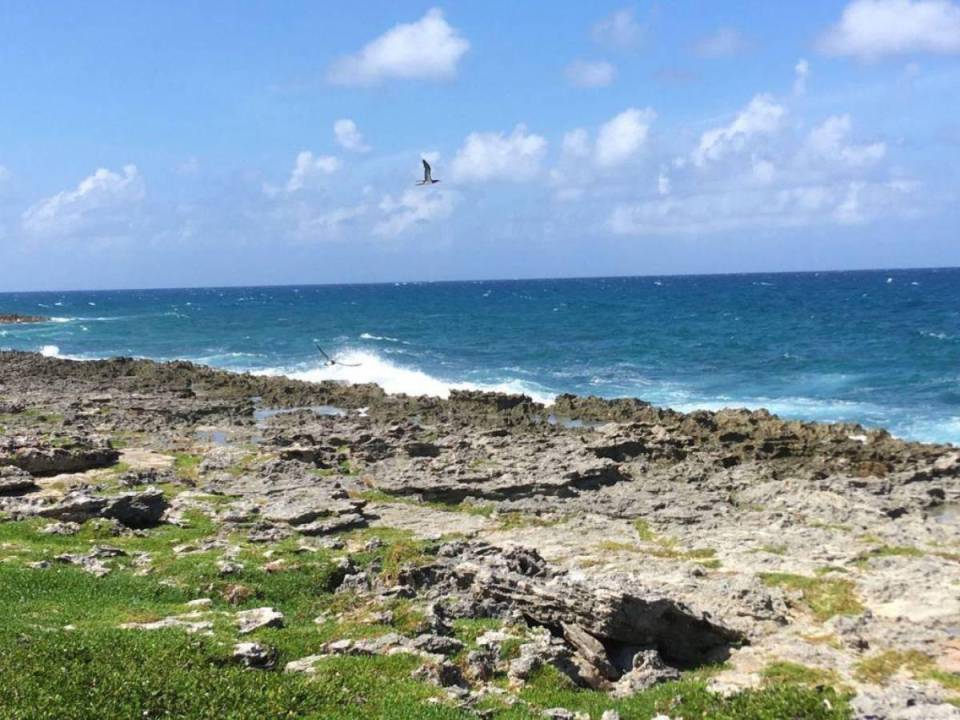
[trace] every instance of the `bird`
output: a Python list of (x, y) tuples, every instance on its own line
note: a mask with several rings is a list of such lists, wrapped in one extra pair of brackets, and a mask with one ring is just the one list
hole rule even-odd
[(325, 365), (329, 367), (336, 365), (340, 365), (344, 367), (359, 367), (361, 364), (355, 364), (345, 363), (335, 360), (328, 355), (317, 343), (313, 343), (319, 352), (326, 360)]
[(422, 161), (424, 172), (424, 179), (415, 183), (418, 185), (425, 185), (434, 184), (440, 182), (440, 180), (432, 178), (432, 172), (431, 167), (428, 162), (423, 158)]

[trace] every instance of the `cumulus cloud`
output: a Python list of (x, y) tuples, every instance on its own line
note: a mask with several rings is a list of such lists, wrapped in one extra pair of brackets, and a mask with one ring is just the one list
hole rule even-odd
[(425, 224), (435, 220), (440, 220), (450, 216), (456, 203), (457, 195), (452, 192), (439, 190), (434, 188), (426, 189), (410, 189), (397, 199), (389, 195), (382, 200), (379, 206), (385, 217), (374, 226), (374, 234), (383, 237), (396, 237), (419, 225)]
[(661, 168), (657, 180), (657, 194), (664, 197), (671, 193), (672, 185), (669, 177), (665, 168)]
[(753, 137), (775, 133), (779, 128), (786, 111), (784, 107), (776, 103), (770, 95), (761, 94), (753, 98), (746, 108), (741, 111), (730, 125), (709, 130), (702, 135), (698, 146), (691, 156), (695, 165), (702, 167), (712, 160), (716, 160), (729, 153), (742, 150)]
[(592, 61), (576, 60), (566, 68), (566, 75), (570, 84), (576, 87), (590, 88), (607, 86), (612, 83), (616, 74), (616, 69), (611, 63), (604, 61)]
[(701, 57), (708, 58), (719, 58), (735, 56), (746, 50), (748, 44), (742, 33), (735, 28), (729, 27), (721, 27), (717, 31), (698, 40), (693, 47), (694, 53)]
[(564, 154), (576, 157), (585, 157), (589, 155), (591, 151), (589, 134), (584, 128), (577, 128), (564, 134), (562, 142), (562, 149)]
[(307, 208), (302, 208), (297, 220), (297, 233), (299, 237), (310, 240), (334, 240), (346, 238), (343, 230), (367, 214), (369, 210), (368, 206), (363, 204), (355, 206), (339, 207), (318, 212)]
[(809, 152), (821, 159), (833, 161), (838, 159), (849, 166), (865, 166), (881, 160), (886, 155), (886, 145), (882, 142), (858, 145), (846, 142), (852, 126), (850, 115), (845, 114), (830, 117), (810, 132), (805, 145)]
[(597, 164), (601, 166), (610, 166), (619, 164), (633, 157), (646, 141), (650, 126), (657, 114), (650, 108), (642, 109), (628, 108), (601, 126), (598, 132), (595, 155)]
[(820, 225), (848, 225), (861, 224), (894, 211), (915, 192), (916, 188), (908, 184), (853, 181), (798, 185), (776, 189), (738, 187), (642, 201), (633, 203), (626, 202), (617, 204), (609, 215), (608, 228), (615, 234), (629, 236), (712, 233), (753, 227), (786, 228)]
[(103, 237), (114, 237), (129, 231), (132, 223), (132, 212), (145, 196), (145, 186), (136, 166), (128, 163), (120, 173), (101, 168), (80, 182), (75, 189), (62, 191), (33, 205), (22, 214), (21, 222), (25, 233), (38, 236), (65, 237), (84, 235)]
[(286, 186), (286, 191), (292, 193), (310, 186), (315, 183), (317, 178), (329, 175), (337, 171), (340, 166), (340, 161), (337, 157), (323, 155), (315, 157), (311, 151), (301, 151), (297, 156), (293, 170)]
[(337, 120), (334, 124), (334, 132), (337, 142), (345, 149), (354, 152), (368, 152), (371, 148), (365, 142), (362, 134), (353, 120), (348, 118), (344, 118)]
[(810, 74), (810, 69), (808, 61), (804, 59), (799, 59), (794, 68), (795, 75), (794, 80), (793, 91), (794, 95), (799, 96), (806, 94), (807, 81)]
[(398, 24), (366, 45), (358, 53), (340, 58), (330, 69), (329, 80), (336, 84), (351, 86), (373, 85), (388, 79), (417, 79), (438, 80), (455, 76), (458, 63), (470, 46), (469, 42), (454, 28), (447, 23), (440, 8), (432, 8), (417, 22)]
[(640, 44), (644, 33), (643, 26), (635, 20), (633, 8), (626, 8), (617, 11), (597, 22), (592, 29), (592, 37), (598, 43), (619, 48), (633, 48)]
[(822, 35), (818, 44), (820, 50), (826, 54), (857, 57), (864, 60), (873, 60), (885, 56), (912, 53), (960, 54), (960, 6), (948, 0), (853, 0), (843, 10), (840, 20)]
[(497, 179), (520, 181), (531, 179), (539, 172), (541, 161), (547, 149), (547, 141), (541, 136), (527, 132), (526, 127), (522, 125), (517, 125), (509, 136), (496, 132), (470, 133), (454, 158), (452, 168), (454, 179), (461, 181), (485, 181)]

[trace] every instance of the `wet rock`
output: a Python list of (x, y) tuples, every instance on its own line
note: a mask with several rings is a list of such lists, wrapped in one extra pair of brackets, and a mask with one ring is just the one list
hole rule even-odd
[(271, 607), (262, 607), (249, 610), (241, 611), (236, 614), (235, 619), (239, 629), (239, 634), (248, 634), (258, 629), (265, 627), (271, 627), (278, 628), (283, 627), (283, 623), (284, 617), (282, 613)]
[(0, 324), (27, 324), (49, 322), (50, 319), (46, 317), (33, 315), (13, 314), (0, 314)]

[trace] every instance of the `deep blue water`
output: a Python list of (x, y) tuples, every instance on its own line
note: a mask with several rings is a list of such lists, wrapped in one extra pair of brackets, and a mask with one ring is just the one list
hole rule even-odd
[[(561, 392), (637, 397), (676, 408), (763, 407), (792, 418), (853, 421), (884, 427), (905, 438), (960, 443), (960, 269), (369, 285), (0, 294), (0, 311), (49, 315), (57, 320), (39, 325), (0, 326), (0, 346), (84, 358), (130, 355), (162, 359), (183, 358), (225, 368), (281, 373), (308, 379), (334, 378), (378, 382), (390, 391), (442, 394), (450, 387), (475, 386), (526, 392), (542, 400)], [(323, 368), (312, 345), (315, 339), (329, 352), (361, 367)]]

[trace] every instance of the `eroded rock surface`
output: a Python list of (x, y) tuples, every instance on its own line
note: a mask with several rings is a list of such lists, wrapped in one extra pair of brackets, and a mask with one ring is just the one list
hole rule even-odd
[[(0, 354), (0, 393), (5, 428), (0, 439), (0, 509), (8, 518), (44, 517), (55, 532), (76, 532), (87, 519), (114, 522), (123, 533), (165, 522), (188, 525), (198, 512), (217, 525), (217, 537), (195, 551), (221, 551), (217, 566), (224, 579), (241, 572), (245, 562), (230, 554), (228, 537), (242, 536), (262, 547), (295, 538), (306, 554), (319, 547), (343, 549), (344, 557), (330, 581), (345, 598), (403, 598), (424, 610), (426, 626), (411, 635), (320, 646), (298, 668), (308, 670), (330, 654), (407, 651), (424, 659), (423, 677), (461, 698), (501, 672), (518, 684), (545, 663), (555, 666), (579, 684), (625, 695), (674, 677), (680, 670), (727, 659), (714, 684), (728, 692), (758, 685), (771, 663), (788, 662), (822, 670), (855, 692), (862, 717), (948, 717), (950, 692), (936, 677), (902, 668), (879, 684), (857, 671), (866, 660), (891, 650), (919, 653), (940, 673), (960, 672), (955, 630), (960, 624), (960, 452), (954, 447), (904, 442), (881, 430), (783, 420), (763, 411), (673, 412), (638, 401), (560, 396), (550, 408), (521, 396), (456, 391), (447, 399), (387, 395), (375, 386), (349, 386), (225, 373), (188, 364), (119, 359), (81, 363), (6, 351)], [(352, 548), (346, 531), (369, 526), (405, 532), (432, 544), (428, 556), (386, 572), (352, 565), (348, 554), (374, 548)], [(508, 632), (497, 631), (451, 670), (452, 620), (490, 617), (524, 628), (515, 657), (499, 657)], [(113, 561), (91, 553), (61, 558), (98, 573)], [(244, 647), (236, 661), (257, 668), (269, 652)], [(205, 629), (206, 618), (186, 615), (160, 621)], [(230, 603), (250, 602), (249, 591), (237, 582), (225, 596)], [(264, 563), (265, 572), (293, 572), (281, 564)]]

